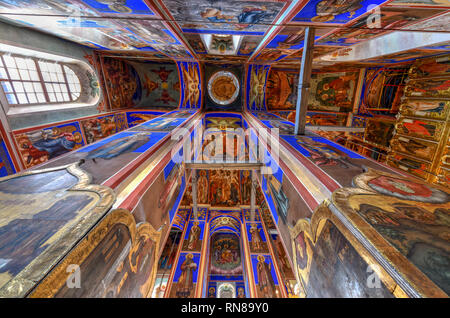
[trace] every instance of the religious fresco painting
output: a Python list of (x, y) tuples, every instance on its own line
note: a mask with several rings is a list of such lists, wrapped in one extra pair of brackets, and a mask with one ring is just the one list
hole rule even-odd
[(193, 62), (177, 62), (177, 65), (179, 72), (181, 96), (180, 105), (180, 109), (197, 109), (201, 107), (202, 103), (202, 77), (200, 71), (200, 67), (199, 63)]
[(154, 131), (165, 132), (169, 132), (173, 130), (185, 122), (187, 118), (180, 118), (162, 117), (158, 117), (133, 127), (128, 130), (134, 132), (150, 132)]
[(402, 117), (396, 124), (396, 129), (397, 133), (411, 136), (435, 141), (439, 141), (440, 138), (445, 126), (444, 126), (443, 122), (427, 120), (428, 119), (422, 119), (408, 118)]
[(197, 285), (199, 264), (200, 260), (200, 254), (196, 253), (180, 253), (178, 264), (174, 277), (173, 282), (170, 293), (170, 297), (175, 298), (194, 298), (195, 291)]
[(374, 271), (368, 273), (369, 265), (347, 239), (331, 221), (327, 220), (318, 235), (316, 243), (304, 231), (300, 231), (293, 239), (295, 252), (295, 262), (297, 274), (300, 280), (304, 297), (313, 298), (359, 298), (363, 297), (380, 298), (391, 298), (393, 296), (385, 284), (380, 281), (380, 288), (372, 288), (368, 287), (368, 275)]
[(238, 276), (243, 274), (242, 260), (241, 258), (240, 239), (236, 234), (217, 232), (211, 237), (210, 258), (210, 275), (233, 276)]
[[(92, 70), (79, 72), (80, 98), (49, 111), (34, 104), (5, 107), (0, 145), (0, 297), (121, 298), (231, 298), (330, 297), (339, 298), (444, 297), (449, 295), (450, 154), (448, 121), (450, 113), (450, 42), (444, 39), (450, 23), (449, 2), (444, 0), (198, 0), (193, 3), (183, 0), (65, 0), (0, 0), (4, 45), (0, 45), (0, 81), (13, 83), (4, 58), (33, 50), (49, 55), (66, 52), (57, 63), (91, 64)], [(253, 156), (246, 143), (263, 138), (263, 134), (242, 137), (235, 129), (261, 126), (279, 130), (281, 161), (274, 163), (274, 145), (262, 150), (271, 160), (272, 174), (257, 174), (253, 183), (251, 171), (238, 166)], [(306, 115), (307, 135), (295, 135), (294, 130), (306, 26), (315, 28), (315, 41)], [(207, 131), (193, 157), (202, 161), (201, 169), (169, 158), (172, 151), (183, 152), (170, 133), (181, 127), (195, 127), (194, 117)], [(78, 264), (84, 282), (79, 289), (67, 286), (69, 264)], [(22, 93), (2, 85), (0, 100)], [(230, 167), (207, 166), (214, 160), (218, 165), (230, 160), (237, 164)], [(367, 283), (372, 274), (381, 282), (377, 289)], [(18, 80), (27, 82), (17, 60)], [(420, 43), (419, 30), (426, 32), (426, 43)], [(351, 127), (364, 128), (364, 132), (353, 132)], [(195, 201), (192, 182), (197, 182)], [(17, 52), (8, 48), (17, 42)], [(331, 126), (346, 127), (332, 132)]]
[[(433, 284), (424, 285), (424, 292), (436, 295), (443, 292), (448, 294), (450, 287), (446, 274), (449, 261), (449, 239), (447, 235), (447, 224), (450, 215), (449, 211), (450, 193), (447, 188), (434, 188), (427, 184), (411, 178), (397, 176), (372, 170), (355, 178), (355, 184), (358, 188), (341, 188), (333, 194), (333, 203), (355, 222), (367, 224), (381, 236), (382, 240), (372, 242), (378, 250), (387, 241), (392, 247), (392, 252), (384, 252), (389, 259), (388, 253), (393, 257), (397, 254), (405, 258), (416, 267), (419, 274), (408, 271), (403, 274), (408, 275), (410, 279), (430, 280)], [(356, 217), (362, 218), (363, 222), (356, 221)], [(398, 270), (403, 271), (401, 266)]]
[(251, 260), (253, 272), (254, 272), (256, 288), (257, 298), (281, 298), (279, 284), (273, 263), (272, 258), (268, 255), (261, 255), (251, 255)]
[[(137, 228), (132, 215), (121, 210), (117, 213), (113, 211), (112, 215), (116, 215), (113, 221), (109, 215), (94, 231), (99, 232), (101, 228), (106, 232), (101, 234), (101, 241), (97, 237), (90, 243), (94, 245), (88, 255), (84, 255), (84, 259), (81, 259), (80, 270), (87, 281), (81, 288), (68, 288), (67, 284), (61, 284), (53, 296), (59, 298), (75, 297), (80, 298), (125, 298), (148, 297), (155, 277), (157, 262), (156, 258), (159, 241), (159, 234), (146, 223), (141, 223)], [(42, 290), (33, 292), (33, 297), (42, 296)], [(80, 257), (75, 254), (69, 254), (67, 259)], [(97, 271), (100, 266), (101, 271)], [(137, 236), (132, 238), (133, 234)]]
[(330, 175), (341, 184), (350, 185), (354, 176), (363, 172), (365, 166), (373, 167), (377, 166), (375, 163), (352, 151), (340, 145), (322, 137), (302, 136), (282, 136), (281, 138), (286, 141), (295, 149), (325, 172)]
[(197, 203), (200, 204), (208, 204), (209, 202), (209, 176), (210, 172), (206, 170), (200, 170), (198, 171), (197, 172)]
[(364, 14), (369, 10), (373, 8), (373, 5), (378, 5), (387, 1), (385, 0), (370, 1), (364, 0), (354, 0), (346, 1), (343, 6), (338, 0), (314, 0), (308, 2), (292, 20), (296, 22), (311, 22), (319, 24), (324, 24), (328, 23), (333, 24), (344, 24), (355, 19)]
[(375, 36), (379, 36), (390, 31), (394, 28), (398, 29), (415, 23), (416, 22), (433, 16), (442, 12), (442, 10), (436, 9), (422, 10), (402, 8), (384, 7), (380, 7), (380, 19), (376, 28), (368, 28), (364, 26), (374, 25), (373, 15), (363, 16), (353, 23), (348, 27), (340, 29), (332, 34), (321, 39), (318, 43), (324, 45), (334, 45), (343, 46), (352, 45), (371, 38)]
[(178, 0), (163, 0), (164, 5), (168, 8), (173, 17), (178, 21), (188, 20), (190, 22), (184, 23), (178, 23), (184, 32), (194, 32), (198, 30), (206, 30), (211, 33), (218, 30), (223, 32), (230, 31), (241, 31), (245, 34), (263, 35), (267, 28), (274, 20), (286, 3), (279, 1), (227, 1), (221, 0), (212, 2), (205, 0), (197, 1), (193, 7), (184, 1)]
[(278, 110), (295, 109), (297, 101), (298, 81), (298, 71), (293, 71), (277, 70), (272, 68), (270, 72), (267, 80), (266, 97), (266, 102), (268, 110)]
[(308, 110), (319, 110), (339, 112), (340, 111), (351, 111), (353, 105), (356, 86), (358, 79), (358, 73), (346, 72), (348, 73), (341, 72), (339, 73), (313, 73), (311, 79), (311, 95), (308, 101)]
[(93, 118), (80, 121), (86, 139), (86, 143), (89, 144), (104, 138), (113, 134), (119, 131), (117, 127), (115, 119), (115, 115), (107, 115), (109, 116), (99, 117)]
[(407, 82), (408, 86), (405, 92), (405, 97), (419, 97), (446, 98), (450, 98), (450, 78), (429, 78), (425, 81), (412, 79)]
[(266, 110), (266, 103), (265, 99), (267, 78), (268, 78), (270, 66), (252, 64), (248, 66), (247, 75), (247, 108), (250, 110)]
[(60, 158), (45, 165), (45, 167), (53, 167), (73, 163), (83, 159), (82, 169), (91, 174), (94, 183), (100, 184), (122, 169), (125, 165), (142, 154), (163, 139), (167, 134), (167, 132), (132, 132), (124, 131), (108, 137), (88, 146), (73, 152), (68, 156)]
[(138, 75), (132, 65), (122, 60), (105, 57), (101, 57), (104, 73), (106, 89), (110, 106), (114, 110), (124, 108), (133, 108), (138, 102), (142, 94)]
[(407, 136), (402, 136), (397, 134), (392, 140), (390, 144), (393, 150), (393, 151), (402, 153), (429, 161), (432, 161), (437, 152), (438, 144), (424, 140), (411, 138)]
[(15, 133), (14, 138), (23, 164), (27, 168), (40, 164), (77, 149), (85, 145), (79, 123), (75, 122), (70, 124), (58, 125), (53, 127), (49, 127), (37, 130), (28, 131), (23, 133)]
[(209, 198), (209, 202), (208, 203), (214, 206), (234, 206), (238, 205), (241, 201), (240, 186), (240, 180), (239, 171), (233, 170), (211, 170), (210, 173)]
[(184, 251), (200, 252), (202, 247), (203, 237), (205, 222), (196, 221), (191, 219), (187, 227), (186, 233), (183, 244), (182, 249)]
[(130, 64), (134, 67), (139, 77), (142, 94), (139, 102), (134, 106), (144, 108), (150, 107), (154, 108), (161, 107), (167, 107), (174, 108), (178, 107), (180, 98), (180, 83), (177, 68), (175, 64), (145, 63), (138, 63), (134, 62)]
[(265, 236), (263, 228), (261, 223), (257, 222), (253, 222), (255, 223), (248, 223), (246, 224), (247, 230), (247, 234), (249, 239), (250, 253), (259, 253), (268, 254), (269, 252), (267, 244), (268, 244), (267, 240)]
[(442, 120), (446, 119), (450, 108), (450, 101), (428, 100), (417, 100), (408, 100), (404, 101), (402, 105), (400, 110), (401, 114), (407, 117), (421, 117), (431, 119), (435, 119)]
[(133, 127), (150, 120), (156, 117), (160, 116), (165, 113), (160, 112), (146, 111), (137, 111), (135, 112), (126, 112), (128, 126), (129, 128)]
[(388, 155), (387, 160), (387, 164), (407, 172), (413, 175), (421, 178), (425, 180), (429, 177), (431, 166), (430, 162), (415, 158), (416, 157), (409, 156), (399, 153), (393, 153)]
[(242, 65), (228, 65), (226, 66), (209, 63), (205, 63), (204, 68), (204, 72), (205, 84), (207, 92), (205, 92), (205, 109), (211, 111), (242, 111), (242, 107), (243, 77), (244, 71)]
[(364, 140), (367, 142), (385, 147), (389, 147), (389, 142), (392, 138), (394, 133), (395, 125), (395, 121), (391, 120), (375, 119), (367, 119)]

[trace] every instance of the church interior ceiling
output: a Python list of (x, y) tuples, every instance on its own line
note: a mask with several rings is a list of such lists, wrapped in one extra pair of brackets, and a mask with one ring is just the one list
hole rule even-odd
[[(315, 26), (315, 68), (337, 63), (319, 61), (320, 56), (345, 56), (346, 52), (357, 44), (390, 34), (406, 31), (449, 32), (449, 2), (441, 0), (402, 1), (370, 0), (353, 0), (339, 6), (336, 0), (223, 1), (197, 0), (188, 2), (180, 0), (99, 1), (95, 0), (48, 0), (42, 1), (0, 0), (0, 17), (26, 27), (37, 29), (97, 50), (107, 57), (112, 56), (138, 60), (168, 61), (189, 60), (201, 62), (238, 64), (255, 63), (297, 67), (301, 60), (305, 27)], [(440, 43), (401, 50), (397, 53), (354, 62), (365, 64), (382, 64), (408, 61), (418, 56), (442, 54), (449, 51), (448, 40)]]
[[(31, 268), (42, 277), (50, 264), (32, 265), (51, 254), (55, 245), (64, 243), (70, 227), (91, 210), (99, 211), (97, 228), (87, 221), (78, 234), (80, 245), (65, 256), (75, 258), (92, 282), (81, 290), (69, 290), (62, 285), (62, 267), (55, 267), (32, 296), (68, 296), (145, 297), (165, 284), (167, 297), (184, 297), (228, 295), (268, 297), (289, 296), (290, 281), (302, 285), (301, 297), (378, 297), (405, 296), (405, 290), (393, 288), (393, 278), (386, 274), (378, 291), (366, 290), (364, 283), (369, 254), (361, 244), (332, 214), (337, 208), (379, 252), (387, 244), (392, 255), (381, 255), (402, 273), (407, 273), (407, 284), (422, 296), (450, 294), (450, 285), (443, 273), (448, 263), (448, 209), (450, 110), (450, 2), (441, 0), (127, 0), (0, 0), (0, 20), (33, 29), (94, 49), (85, 55), (100, 77), (95, 84), (103, 97), (96, 114), (10, 129), (11, 153), (0, 130), (0, 177), (30, 168), (21, 175), (0, 178), (0, 214), (11, 217), (0, 224), (0, 237), (4, 243), (0, 250), (9, 260), (0, 257), (0, 294)], [(191, 169), (186, 162), (175, 162), (172, 150), (181, 151), (181, 141), (170, 139), (178, 128), (188, 128), (188, 139), (193, 142), (197, 126), (203, 126), (199, 146), (186, 155), (200, 163), (246, 162), (255, 157), (249, 139), (262, 140), (261, 135), (242, 136), (239, 131), (248, 128), (278, 128), (281, 155), (270, 174), (258, 174), (254, 182), (250, 170), (206, 167)], [(308, 26), (315, 29), (312, 67), (305, 126), (332, 126), (365, 128), (356, 132), (314, 131), (301, 136), (294, 133), (303, 47)], [(108, 269), (108, 288), (96, 290), (102, 275), (96, 275), (96, 263)], [(411, 32), (431, 35), (428, 43), (399, 41)], [(353, 289), (325, 278), (323, 272), (358, 286)], [(378, 47), (371, 56), (362, 53), (384, 39), (387, 45)], [(15, 237), (6, 232), (20, 222), (24, 227)], [(59, 180), (60, 186), (45, 185), (46, 175)], [(273, 148), (262, 143), (262, 150), (271, 161)], [(255, 275), (250, 287), (243, 280), (250, 270)], [(254, 185), (257, 214), (250, 213)], [(78, 254), (88, 244), (92, 250), (80, 260)], [(53, 220), (47, 214), (56, 209), (60, 219)], [(115, 199), (113, 212), (100, 219)], [(234, 284), (221, 284), (229, 276), (236, 277)], [(28, 248), (19, 235), (37, 244)], [(158, 282), (160, 271), (172, 273)], [(16, 217), (9, 215), (7, 209), (18, 210)], [(101, 235), (86, 235), (88, 228)], [(31, 199), (42, 199), (43, 208)], [(59, 283), (52, 292), (46, 286)], [(408, 173), (423, 181), (404, 176)], [(135, 272), (138, 265), (146, 271)], [(428, 286), (420, 287), (421, 278)], [(23, 186), (28, 179), (33, 186)]]

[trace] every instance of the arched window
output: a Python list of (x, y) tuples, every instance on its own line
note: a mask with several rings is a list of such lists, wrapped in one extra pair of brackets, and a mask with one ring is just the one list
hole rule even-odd
[(20, 105), (30, 105), (70, 103), (77, 102), (81, 94), (81, 86), (79, 78), (69, 64), (55, 61), (39, 59), (35, 57), (30, 57), (19, 55), (2, 54), (0, 57), (0, 82), (9, 105), (11, 106)]

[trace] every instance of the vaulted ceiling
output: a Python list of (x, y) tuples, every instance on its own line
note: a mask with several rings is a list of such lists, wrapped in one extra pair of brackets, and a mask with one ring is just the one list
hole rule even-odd
[[(340, 62), (385, 63), (405, 61), (416, 56), (434, 55), (450, 50), (450, 0), (444, 0), (256, 0), (250, 1), (234, 0), (0, 0), (0, 17), (104, 52), (109, 55), (140, 59), (161, 60), (193, 60), (226, 63), (256, 63), (298, 66), (301, 60), (305, 27), (314, 26), (316, 35), (314, 54), (316, 65), (328, 65)], [(374, 49), (376, 43), (376, 56), (368, 56), (357, 52)], [(422, 38), (410, 38), (411, 31), (420, 31)]]

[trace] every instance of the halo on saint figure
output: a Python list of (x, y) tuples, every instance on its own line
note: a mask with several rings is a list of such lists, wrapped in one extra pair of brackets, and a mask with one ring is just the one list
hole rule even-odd
[(211, 76), (208, 82), (208, 92), (211, 99), (216, 103), (220, 105), (228, 105), (235, 101), (239, 94), (240, 88), (239, 82), (236, 76), (232, 73), (228, 71), (218, 71)]

